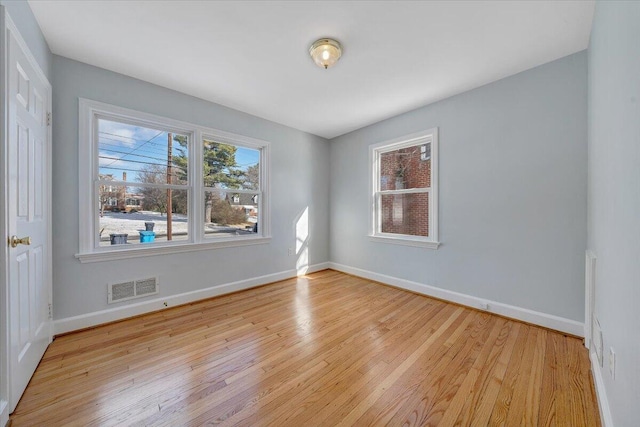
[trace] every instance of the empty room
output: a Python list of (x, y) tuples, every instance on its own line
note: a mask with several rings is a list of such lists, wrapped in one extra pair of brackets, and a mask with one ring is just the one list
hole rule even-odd
[(0, 426), (630, 426), (640, 426), (640, 71), (640, 1), (160, 1), (0, 0), (1, 85), (0, 116), (0, 227), (6, 243), (0, 246)]

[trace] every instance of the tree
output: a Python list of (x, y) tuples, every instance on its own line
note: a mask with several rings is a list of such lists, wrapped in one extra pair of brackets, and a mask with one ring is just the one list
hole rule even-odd
[[(100, 217), (104, 217), (104, 207), (108, 202), (110, 195), (109, 186), (105, 185), (100, 185), (99, 190)], [(99, 180), (113, 180), (113, 175), (107, 175), (99, 174)]]
[(179, 146), (173, 146), (178, 152), (178, 154), (172, 156), (173, 162), (173, 170), (171, 180), (172, 184), (182, 184), (187, 183), (188, 179), (187, 173), (188, 171), (188, 158), (187, 151), (188, 141), (186, 136), (174, 134), (173, 141), (177, 142)]
[[(174, 146), (178, 153), (178, 155), (172, 156), (173, 163), (171, 181), (172, 184), (188, 184), (188, 160), (187, 151), (188, 141), (186, 136), (173, 134), (173, 141), (179, 144)], [(172, 196), (172, 211), (175, 213), (181, 213), (186, 214), (188, 206), (188, 199), (186, 191), (177, 191), (175, 190), (171, 192)]]
[[(244, 181), (244, 172), (238, 169), (235, 156), (237, 148), (233, 145), (204, 140), (203, 159), (203, 167), (204, 185), (208, 187), (229, 188), (240, 188)], [(188, 166), (187, 143), (187, 138), (181, 135), (177, 135), (173, 138), (178, 144), (177, 150), (178, 154), (173, 156), (173, 164), (177, 167), (173, 175), (178, 182), (186, 182), (187, 177), (186, 174)]]
[(204, 185), (209, 187), (230, 188), (240, 188), (244, 182), (243, 178), (244, 172), (239, 169), (238, 170), (235, 155), (238, 148), (232, 145), (204, 140), (203, 161), (204, 165)]
[[(116, 199), (116, 208), (120, 202), (124, 203), (125, 191), (125, 187), (119, 186), (106, 185), (102, 184), (99, 189), (100, 217), (103, 217), (105, 205), (111, 206), (111, 201)], [(113, 174), (99, 174), (99, 179), (105, 181), (113, 181), (114, 179)]]
[[(203, 168), (204, 186), (223, 189), (241, 188), (245, 182), (244, 171), (238, 168), (235, 157), (237, 148), (233, 145), (216, 142), (205, 139), (203, 149)], [(178, 154), (173, 157), (174, 165), (177, 166), (176, 178), (180, 177), (180, 173), (184, 174), (185, 181), (188, 162), (187, 150), (187, 141), (186, 137), (177, 135), (174, 139), (179, 145)], [(212, 212), (214, 201), (214, 192), (206, 191), (206, 199), (205, 222), (212, 222)]]
[(255, 190), (259, 189), (259, 173), (260, 171), (258, 163), (247, 168), (245, 175), (245, 181), (243, 185), (246, 189)]
[(239, 224), (246, 222), (246, 216), (244, 210), (235, 208), (226, 199), (222, 199), (217, 193), (211, 193), (210, 198), (212, 206), (211, 213), (211, 222), (224, 225)]
[[(162, 214), (166, 212), (167, 206), (167, 190), (161, 188), (141, 187), (141, 193), (144, 197), (144, 209), (158, 211)], [(163, 165), (155, 164), (151, 164), (143, 166), (138, 172), (138, 177), (141, 183), (166, 184), (166, 169)]]

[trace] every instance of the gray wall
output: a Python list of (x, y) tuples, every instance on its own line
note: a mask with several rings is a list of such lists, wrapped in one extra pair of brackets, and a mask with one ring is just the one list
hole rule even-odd
[(52, 67), (52, 54), (36, 20), (26, 0), (16, 0), (10, 1), (4, 0), (0, 0), (0, 5), (4, 6), (18, 29), (45, 75), (51, 83)]
[[(329, 201), (328, 180), (329, 143), (324, 139), (218, 105), (125, 76), (54, 55), (54, 73), (53, 86), (55, 119), (53, 129), (53, 303), (55, 320), (107, 309), (106, 283), (160, 274), (161, 296), (168, 296), (231, 282), (294, 269), (296, 258), (287, 254), (287, 247), (295, 247), (295, 221), (305, 208), (309, 207), (309, 265), (328, 261), (328, 207)], [(265, 140), (271, 142), (271, 195), (272, 241), (268, 244), (88, 264), (81, 264), (74, 256), (78, 251), (78, 97), (95, 100)]]
[[(580, 321), (584, 314), (584, 254), (586, 243), (587, 86), (586, 55), (584, 51), (471, 91), (378, 123), (332, 140), (331, 151), (331, 260), (337, 263)], [(368, 145), (433, 127), (439, 127), (440, 149), (440, 249), (434, 250), (375, 242), (368, 239)]]
[[(597, 255), (595, 313), (602, 327), (604, 347), (604, 366), (602, 374), (615, 426), (638, 426), (640, 421), (640, 175), (640, 2), (597, 2), (589, 50), (589, 160), (588, 247)], [(616, 380), (609, 375), (608, 358), (610, 346), (616, 351)]]

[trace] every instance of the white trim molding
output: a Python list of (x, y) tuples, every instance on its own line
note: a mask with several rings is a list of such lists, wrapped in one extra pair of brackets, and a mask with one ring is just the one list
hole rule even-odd
[(329, 268), (339, 271), (407, 290), (421, 294), (507, 317), (580, 337), (584, 337), (584, 324), (577, 321), (524, 308), (510, 305), (477, 297), (424, 284), (377, 273), (336, 263), (330, 262)]
[(387, 243), (399, 245), (417, 247), (421, 247), (431, 249), (436, 249), (440, 246), (440, 242), (431, 241), (427, 241), (420, 239), (413, 239), (409, 238), (399, 239), (395, 237), (387, 237), (381, 234), (373, 236), (368, 236), (371, 241), (383, 243)]
[[(54, 335), (58, 335), (132, 317), (206, 299), (263, 285), (304, 275), (298, 274), (297, 270), (293, 269), (280, 272), (242, 280), (175, 295), (157, 298), (137, 303), (124, 305), (99, 311), (71, 317), (54, 320)], [(309, 266), (304, 274), (308, 274), (329, 268), (329, 262)]]
[(100, 252), (77, 254), (74, 256), (82, 263), (88, 263), (118, 260), (168, 254), (172, 254), (233, 247), (257, 245), (270, 243), (271, 237), (245, 237), (243, 236), (233, 240), (229, 239), (214, 240), (202, 243), (182, 243), (176, 244), (156, 245), (148, 247), (123, 247), (104, 252)]
[(590, 352), (591, 370), (594, 382), (601, 420), (603, 427), (612, 427), (614, 426), (610, 408), (607, 397), (601, 368), (595, 351)]

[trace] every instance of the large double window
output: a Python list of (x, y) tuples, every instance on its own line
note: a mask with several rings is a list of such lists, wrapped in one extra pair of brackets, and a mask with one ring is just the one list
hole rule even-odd
[(436, 128), (426, 131), (370, 146), (370, 155), (372, 175), (371, 196), (371, 238), (381, 241), (433, 248), (438, 248), (437, 169), (438, 137)]
[(268, 143), (262, 141), (97, 102), (81, 99), (80, 106), (80, 260), (84, 262), (217, 247), (262, 243), (268, 240)]

